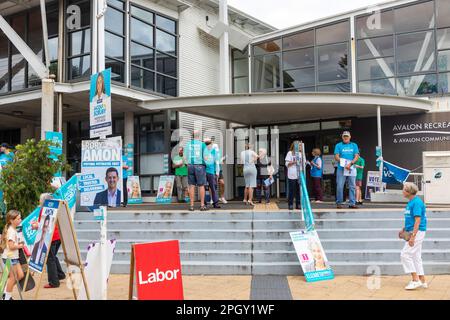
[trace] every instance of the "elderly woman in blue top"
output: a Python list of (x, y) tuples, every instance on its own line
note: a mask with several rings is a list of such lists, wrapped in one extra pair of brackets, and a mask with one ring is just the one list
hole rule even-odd
[[(405, 273), (411, 273), (412, 279), (409, 284), (404, 288), (407, 290), (414, 290), (421, 287), (426, 288), (428, 287), (424, 276), (424, 272), (421, 255), (423, 241), (426, 233), (427, 225), (426, 209), (425, 205), (419, 196), (417, 196), (418, 188), (414, 183), (405, 183), (403, 189), (403, 196), (409, 200), (404, 213), (405, 221), (405, 226), (403, 230), (399, 232), (399, 237), (403, 238), (407, 241), (401, 252), (401, 260)], [(409, 235), (409, 238), (404, 236), (402, 237), (405, 233)]]
[[(338, 165), (336, 172), (336, 181), (337, 185), (336, 200), (337, 207), (338, 209), (342, 208), (344, 187), (347, 179), (348, 179), (349, 191), (349, 208), (357, 209), (356, 202), (356, 170), (354, 176), (346, 175), (344, 174), (344, 170), (351, 170), (355, 163), (359, 158), (359, 150), (357, 144), (350, 141), (351, 140), (351, 136), (349, 131), (344, 131), (342, 135), (342, 139), (343, 141), (337, 144), (334, 151), (335, 159), (337, 161)], [(346, 164), (345, 167), (341, 165), (345, 161)], [(344, 161), (341, 161), (342, 158)]]

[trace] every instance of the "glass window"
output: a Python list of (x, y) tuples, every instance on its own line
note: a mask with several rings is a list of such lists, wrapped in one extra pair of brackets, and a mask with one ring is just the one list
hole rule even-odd
[(350, 83), (339, 83), (341, 84), (330, 85), (326, 85), (318, 86), (317, 89), (318, 92), (350, 92)]
[[(147, 132), (145, 133), (140, 135), (140, 152), (143, 153), (157, 153), (164, 152), (164, 132)], [(142, 172), (142, 167), (141, 168), (141, 174)], [(141, 161), (141, 166), (142, 166), (142, 162)]]
[(49, 48), (49, 55), (50, 61), (53, 61), (58, 59), (58, 37), (56, 37), (48, 40)]
[[(164, 174), (164, 154), (155, 154), (153, 155), (140, 155), (140, 175), (149, 174)], [(148, 137), (141, 136), (140, 144), (141, 146), (141, 153), (145, 153), (147, 148)], [(158, 141), (156, 149), (160, 149), (161, 141)], [(164, 152), (164, 148), (163, 150), (160, 152)], [(164, 140), (162, 142), (164, 145)], [(161, 138), (159, 135), (159, 139)], [(157, 188), (157, 184), (156, 186), (155, 188)]]
[(175, 54), (176, 50), (176, 37), (163, 31), (157, 29), (156, 32), (156, 47), (158, 50), (173, 54)]
[(154, 17), (153, 13), (144, 10), (134, 6), (131, 6), (131, 13), (132, 15), (137, 17), (148, 23), (154, 24)]
[(130, 49), (131, 63), (136, 64), (150, 69), (154, 69), (154, 50), (137, 44), (132, 42), (131, 45)]
[(105, 54), (106, 56), (124, 60), (124, 39), (111, 33), (107, 32), (105, 32)]
[(393, 17), (394, 15), (392, 10), (379, 13), (375, 12), (372, 14), (357, 18), (356, 21), (356, 34), (358, 38), (362, 38), (392, 34), (393, 34)]
[(132, 86), (138, 87), (149, 90), (154, 90), (154, 72), (152, 72), (139, 68), (131, 66), (131, 82)]
[(176, 77), (177, 73), (176, 59), (172, 57), (158, 52), (156, 57), (157, 61), (157, 71), (169, 75)]
[(121, 62), (111, 59), (106, 58), (105, 61), (105, 69), (111, 68), (111, 80), (124, 83), (125, 67), (125, 66), (123, 62)]
[[(59, 14), (58, 16), (58, 11), (47, 11), (47, 23), (48, 35), (51, 36), (58, 35), (58, 20)], [(40, 11), (38, 11), (39, 13), (40, 16)]]
[(315, 92), (316, 88), (314, 87), (305, 87), (303, 88), (290, 88), (283, 91), (285, 92)]
[(273, 54), (264, 56), (254, 57), (253, 82), (253, 86), (255, 91), (267, 89), (278, 88), (280, 87), (280, 54)]
[(337, 81), (342, 80), (348, 79), (348, 67), (347, 69), (348, 61), (348, 44), (339, 44), (337, 45), (333, 45), (323, 46), (318, 48), (318, 66), (319, 82)]
[(314, 29), (309, 31), (299, 33), (289, 36), (283, 38), (283, 49), (285, 50), (304, 47), (310, 46), (314, 46)]
[(437, 27), (441, 28), (442, 27), (449, 27), (450, 25), (450, 18), (449, 20), (450, 14), (450, 2), (447, 0), (436, 0), (437, 23)]
[(266, 42), (253, 46), (253, 54), (255, 55), (259, 55), (267, 53), (275, 52), (280, 51), (281, 47), (281, 39), (277, 39), (275, 40)]
[(105, 30), (109, 30), (122, 35), (124, 34), (124, 14), (120, 11), (116, 10), (113, 8), (109, 8), (106, 10), (105, 19)]
[(157, 77), (157, 91), (164, 94), (172, 96), (176, 96), (177, 94), (177, 82), (175, 79), (163, 76), (158, 74)]
[(131, 34), (131, 39), (142, 43), (143, 44), (154, 47), (153, 46), (153, 27), (136, 19), (131, 18), (131, 26), (130, 30)]
[(233, 76), (236, 77), (248, 76), (248, 60), (245, 60), (242, 59), (238, 60), (234, 60), (233, 63)]
[(22, 56), (22, 55), (17, 53), (12, 55), (11, 60), (11, 69), (13, 70), (11, 74), (11, 91), (23, 89), (26, 87), (25, 78), (25, 73), (26, 61)]
[(241, 78), (235, 78), (233, 81), (233, 92), (236, 93), (248, 93), (249, 91), (249, 81), (248, 77), (243, 77)]
[(297, 88), (301, 87), (314, 86), (315, 82), (315, 68), (305, 68), (303, 69), (292, 70), (286, 71), (286, 69), (283, 73), (284, 88)]
[(447, 51), (440, 51), (438, 54), (438, 71), (450, 71), (450, 50), (445, 50)]
[(123, 10), (124, 4), (122, 1), (118, 0), (107, 0), (107, 2), (108, 6), (112, 6)]
[(246, 48), (242, 53), (240, 50), (235, 49), (232, 51), (233, 57), (234, 60), (241, 59), (248, 59), (247, 50)]
[(378, 57), (389, 56), (394, 56), (394, 40), (393, 36), (382, 37), (362, 40), (357, 41), (357, 55), (359, 59), (369, 59)]
[(285, 69), (302, 68), (300, 67), (313, 66), (315, 63), (314, 56), (314, 48), (307, 48), (298, 50), (283, 52), (283, 68)]
[(434, 70), (436, 69), (434, 58), (434, 42), (433, 31), (432, 31), (400, 35), (397, 36), (397, 67), (400, 74)]
[(90, 46), (91, 42), (90, 37), (90, 29), (86, 29), (79, 31), (70, 33), (69, 36), (69, 56), (72, 56), (86, 53), (90, 53)]
[(433, 1), (428, 1), (430, 2), (420, 3), (415, 5), (411, 5), (400, 8), (394, 9), (395, 15), (395, 26), (396, 32), (409, 32), (419, 30), (423, 30), (432, 28), (435, 26), (434, 11), (434, 5)]
[(450, 73), (443, 73), (439, 74), (439, 94), (446, 94), (450, 93)]
[(0, 91), (1, 93), (9, 91), (8, 90), (8, 80), (9, 82), (8, 75), (8, 40), (7, 38), (1, 30), (0, 33)]
[(175, 21), (172, 20), (161, 16), (160, 15), (156, 15), (156, 25), (161, 28), (166, 30), (167, 31), (172, 33), (176, 33), (176, 25)]
[(393, 78), (389, 78), (391, 79), (383, 79), (367, 81), (360, 81), (359, 83), (359, 87), (358, 91), (363, 93), (384, 94), (392, 95), (396, 95), (395, 85), (395, 81), (397, 81)]
[(404, 77), (400, 78), (397, 87), (397, 91), (399, 95), (403, 96), (428, 95), (437, 94), (438, 90), (437, 75), (435, 74), (430, 74), (426, 75), (417, 75), (409, 77)]
[(364, 80), (380, 78), (391, 77), (395, 75), (395, 67), (394, 58), (380, 58), (378, 59), (359, 61), (357, 71), (358, 69), (358, 74), (359, 80)]
[(437, 31), (437, 45), (438, 49), (450, 49), (450, 29), (442, 29)]
[(320, 28), (316, 29), (316, 44), (319, 45), (348, 41), (350, 40), (350, 24), (348, 20), (343, 22), (339, 23)]
[(75, 58), (69, 60), (69, 79), (73, 79), (81, 77), (89, 76), (90, 72), (90, 55), (86, 56)]

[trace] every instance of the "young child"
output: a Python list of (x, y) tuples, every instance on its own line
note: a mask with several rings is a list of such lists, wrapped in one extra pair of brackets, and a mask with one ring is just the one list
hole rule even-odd
[(3, 300), (12, 300), (12, 294), (13, 288), (16, 283), (15, 272), (18, 282), (25, 276), (19, 261), (19, 249), (21, 249), (25, 246), (23, 242), (19, 243), (18, 238), (18, 234), (16, 229), (21, 223), (21, 213), (16, 210), (11, 210), (7, 213), (6, 220), (6, 224), (3, 231), (2, 237), (2, 241), (1, 245), (4, 250), (2, 256), (3, 262), (6, 263), (7, 259), (11, 259), (11, 266), (12, 266), (3, 295)]

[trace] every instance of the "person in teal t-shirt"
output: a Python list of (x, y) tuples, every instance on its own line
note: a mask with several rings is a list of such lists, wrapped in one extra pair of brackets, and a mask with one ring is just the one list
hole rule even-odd
[(365, 161), (362, 157), (358, 157), (360, 158), (355, 162), (355, 166), (357, 171), (356, 180), (356, 204), (362, 205), (363, 204), (362, 197), (363, 174), (364, 174)]
[(221, 208), (218, 204), (219, 199), (218, 198), (218, 193), (217, 186), (220, 170), (220, 162), (219, 158), (220, 156), (217, 151), (217, 149), (213, 147), (211, 138), (207, 137), (204, 141), (207, 147), (204, 152), (204, 160), (206, 167), (206, 176), (209, 187), (210, 196), (213, 202), (213, 208)]
[(187, 142), (185, 148), (185, 152), (187, 160), (188, 166), (188, 176), (189, 192), (190, 204), (189, 211), (194, 211), (195, 188), (197, 185), (199, 192), (200, 200), (201, 204), (200, 211), (204, 211), (208, 210), (205, 204), (205, 195), (206, 175), (205, 165), (203, 157), (203, 154), (206, 148), (205, 143), (200, 140), (201, 136), (201, 132), (198, 130), (194, 130), (193, 139)]
[(405, 226), (399, 233), (399, 238), (406, 240), (404, 247), (401, 252), (401, 260), (403, 267), (405, 273), (411, 274), (412, 279), (405, 288), (407, 290), (414, 290), (422, 287), (427, 289), (428, 286), (425, 280), (423, 265), (421, 256), (422, 246), (425, 236), (427, 228), (427, 224), (426, 207), (421, 198), (417, 195), (418, 191), (418, 187), (413, 183), (408, 182), (404, 184), (403, 191), (403, 196), (409, 200), (404, 213), (405, 222)]

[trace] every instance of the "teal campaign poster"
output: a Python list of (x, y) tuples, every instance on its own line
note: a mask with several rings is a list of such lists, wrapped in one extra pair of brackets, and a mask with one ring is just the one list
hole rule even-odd
[[(67, 202), (69, 209), (72, 209), (76, 204), (77, 180), (78, 180), (76, 175), (74, 175), (61, 187), (53, 194), (54, 199), (64, 200)], [(32, 221), (38, 221), (41, 208), (42, 207), (38, 206), (23, 220), (21, 224), (24, 237), (26, 245), (30, 247), (34, 244), (35, 238), (38, 230), (32, 230), (31, 225)]]
[[(45, 139), (52, 142), (56, 144), (56, 146), (52, 146), (51, 145), (50, 150), (51, 153), (50, 158), (56, 161), (58, 156), (62, 155), (63, 151), (62, 144), (63, 146), (63, 134), (60, 132), (46, 131), (45, 134)], [(61, 177), (62, 173), (60, 171), (55, 174), (55, 177)]]
[(111, 67), (105, 70), (91, 76), (90, 87), (90, 138), (105, 137), (112, 134), (111, 102)]
[(307, 282), (312, 282), (332, 279), (334, 278), (334, 274), (329, 264), (317, 233), (317, 231), (306, 231), (302, 230), (297, 232), (290, 232), (290, 234), (294, 247), (302, 268)]
[(126, 165), (128, 166), (127, 173), (128, 178), (134, 174), (134, 144), (127, 144), (124, 148), (124, 157), (126, 160)]
[(139, 178), (138, 176), (129, 176), (127, 180), (128, 201), (128, 204), (139, 204), (143, 203)]

